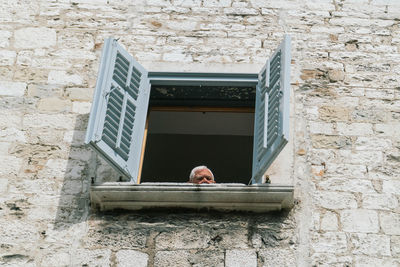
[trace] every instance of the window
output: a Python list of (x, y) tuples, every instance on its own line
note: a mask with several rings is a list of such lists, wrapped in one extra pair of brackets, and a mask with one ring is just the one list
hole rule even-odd
[[(283, 41), (258, 74), (206, 73), (173, 73), (149, 72), (133, 59), (131, 55), (120, 46), (114, 38), (106, 39), (103, 50), (85, 142), (93, 148), (124, 176), (137, 183), (142, 179), (151, 181), (153, 177), (157, 177), (176, 160), (191, 165), (189, 169), (183, 168), (186, 180), (188, 171), (203, 157), (209, 157), (215, 166), (208, 164), (211, 169), (220, 168), (222, 173), (220, 182), (247, 182), (251, 177), (251, 183), (260, 185), (263, 181), (263, 175), (288, 141), (289, 126), (290, 50), (290, 38), (286, 35)], [(213, 152), (196, 152), (198, 157), (183, 157), (191, 152), (187, 145), (203, 147), (207, 142), (219, 147)], [(231, 171), (226, 170), (229, 166), (219, 165), (217, 158), (230, 156), (231, 164), (240, 167)], [(182, 179), (180, 170), (175, 169), (177, 177), (165, 177), (166, 181), (170, 179)], [(158, 171), (149, 166), (159, 166)], [(215, 127), (209, 127), (211, 122)]]

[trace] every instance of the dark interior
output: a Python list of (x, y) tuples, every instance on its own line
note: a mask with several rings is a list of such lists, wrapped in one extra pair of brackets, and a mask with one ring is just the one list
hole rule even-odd
[[(248, 95), (242, 99), (235, 97), (231, 101), (235, 105), (229, 106), (229, 94), (213, 95), (213, 105), (207, 99), (199, 100), (199, 92), (192, 88), (190, 89), (198, 95), (182, 93), (183, 89), (178, 90), (164, 87), (155, 94), (151, 94), (148, 132), (142, 172), (141, 182), (187, 182), (192, 168), (202, 164), (208, 166), (213, 172), (217, 183), (248, 183), (251, 177), (253, 140), (254, 113), (250, 112), (224, 112), (214, 112), (180, 111), (150, 111), (158, 106), (169, 107), (184, 106), (189, 97), (192, 105), (187, 105), (188, 109), (193, 105), (203, 107), (211, 106), (216, 107), (254, 107), (254, 97)], [(219, 87), (213, 87), (214, 93)], [(232, 92), (232, 96), (238, 95)], [(242, 93), (249, 91), (245, 89)], [(163, 94), (159, 95), (161, 90)], [(218, 106), (214, 105), (218, 102)]]
[(196, 166), (205, 165), (211, 169), (217, 182), (225, 183), (232, 182), (239, 182), (247, 184), (251, 176), (252, 137), (248, 136), (201, 135), (156, 134), (150, 134), (148, 137), (143, 169), (142, 176), (142, 182), (187, 182), (191, 169)]

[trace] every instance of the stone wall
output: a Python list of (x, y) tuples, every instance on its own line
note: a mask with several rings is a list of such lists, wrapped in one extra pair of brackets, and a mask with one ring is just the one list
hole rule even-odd
[[(224, 0), (153, 0), (141, 1), (113, 0), (62, 0), (58, 1), (5, 0), (0, 3), (0, 263), (5, 266), (361, 266), (400, 266), (400, 120), (400, 54), (400, 2), (393, 0), (260, 0), (246, 1)], [(83, 143), (103, 39), (109, 36), (116, 36), (136, 59), (150, 70), (186, 71), (257, 72), (285, 33), (292, 35), (292, 140), (289, 147), (291, 156), (279, 160), (287, 176), (273, 179), (273, 183), (290, 180), (295, 186), (296, 205), (292, 210), (265, 214), (222, 213), (179, 211), (117, 212), (106, 214), (91, 210), (88, 197), (92, 168), (99, 159)], [(105, 179), (115, 179), (117, 174), (99, 161), (97, 173)]]

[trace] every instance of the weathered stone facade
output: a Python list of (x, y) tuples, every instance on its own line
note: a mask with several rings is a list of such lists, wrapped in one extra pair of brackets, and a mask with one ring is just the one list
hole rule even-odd
[[(7, 266), (400, 266), (400, 260), (400, 31), (400, 2), (396, 0), (248, 0), (146, 0), (139, 1), (115, 0), (5, 0), (0, 3), (0, 243), (0, 265)], [(265, 214), (217, 213), (179, 211), (117, 212), (106, 214), (90, 210), (88, 194), (94, 155), (83, 143), (103, 40), (110, 36), (117, 37), (136, 59), (150, 70), (186, 71), (247, 72), (257, 73), (285, 33), (292, 35), (292, 139), (287, 156), (279, 159), (286, 175), (282, 180), (294, 183), (296, 203), (292, 210)], [(99, 164), (98, 176), (113, 179), (117, 176), (106, 164)], [(279, 177), (271, 181), (279, 184)]]

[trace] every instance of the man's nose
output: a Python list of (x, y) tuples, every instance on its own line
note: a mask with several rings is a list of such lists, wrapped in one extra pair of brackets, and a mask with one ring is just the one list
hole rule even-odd
[(210, 183), (210, 181), (208, 179), (204, 177), (201, 181), (201, 183)]

